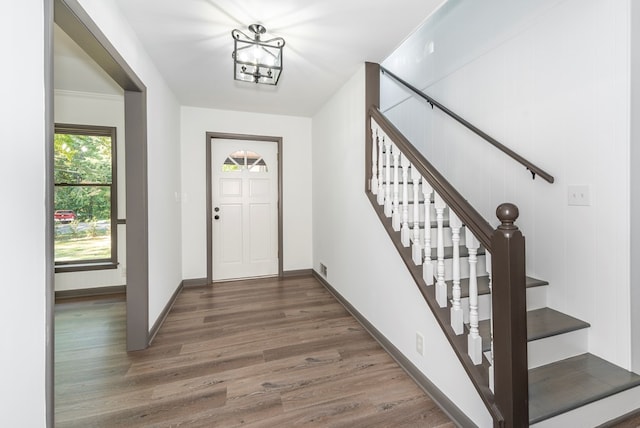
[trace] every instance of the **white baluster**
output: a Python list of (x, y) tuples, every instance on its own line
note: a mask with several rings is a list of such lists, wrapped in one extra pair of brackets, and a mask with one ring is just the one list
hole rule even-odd
[(432, 285), (434, 280), (434, 271), (431, 256), (431, 196), (433, 189), (424, 177), (422, 179), (422, 190), (424, 198), (424, 210), (425, 214), (424, 219), (424, 246), (423, 244), (424, 252), (423, 275), (424, 282), (428, 285)]
[[(494, 369), (493, 362), (494, 364), (493, 355), (493, 318), (492, 311), (490, 311), (490, 344), (489, 361), (490, 365), (489, 370), (489, 387), (492, 392), (494, 392)], [(485, 250), (486, 271), (487, 271), (489, 282), (489, 287), (490, 295), (492, 292), (492, 281), (491, 258), (491, 254)]]
[(388, 139), (384, 133), (380, 130), (378, 130), (379, 139), (378, 148), (379, 152), (378, 169), (379, 178), (378, 176), (378, 189), (377, 193), (378, 197), (377, 201), (380, 206), (384, 204), (384, 149), (385, 141)]
[[(379, 141), (378, 128), (373, 120), (371, 120), (372, 146), (371, 156), (372, 164), (372, 172), (370, 184), (370, 191), (374, 194), (378, 194), (378, 149)], [(382, 165), (379, 166), (382, 167)]]
[(477, 251), (479, 247), (479, 242), (468, 228), (465, 231), (466, 246), (468, 250), (469, 270), (469, 323), (468, 346), (468, 354), (474, 364), (481, 364), (482, 360), (482, 340), (479, 331), (478, 295), (476, 266), (477, 262)]
[(393, 199), (392, 220), (392, 224), (393, 230), (397, 232), (400, 231), (400, 226), (401, 222), (399, 208), (399, 181), (400, 151), (398, 147), (394, 144), (392, 149), (393, 167)]
[(437, 266), (436, 299), (440, 307), (447, 307), (447, 293), (446, 284), (444, 279), (445, 275), (444, 250), (444, 209), (447, 207), (444, 201), (437, 192), (434, 195), (434, 206), (436, 211), (437, 231), (437, 241), (436, 245), (437, 251)]
[(411, 170), (413, 189), (413, 233), (412, 254), (412, 258), (415, 265), (422, 265), (422, 248), (420, 240), (420, 230), (419, 223), (420, 213), (419, 194), (421, 177), (418, 170), (412, 165)]
[(408, 192), (409, 170), (410, 162), (408, 158), (403, 154), (401, 156), (402, 175), (403, 179), (402, 188), (402, 215), (401, 238), (401, 242), (405, 248), (410, 245), (410, 231), (408, 223)]
[(460, 255), (459, 251), (460, 239), (460, 230), (462, 226), (462, 222), (454, 212), (449, 208), (449, 222), (452, 233), (453, 259), (452, 262), (452, 306), (450, 312), (450, 321), (452, 328), (457, 335), (462, 334), (464, 329), (463, 312), (461, 305), (460, 268)]
[(385, 188), (384, 209), (384, 213), (386, 217), (392, 217), (392, 210), (391, 187), (392, 186), (391, 179), (391, 154), (394, 144), (387, 138), (385, 138), (385, 150), (386, 154), (385, 169)]

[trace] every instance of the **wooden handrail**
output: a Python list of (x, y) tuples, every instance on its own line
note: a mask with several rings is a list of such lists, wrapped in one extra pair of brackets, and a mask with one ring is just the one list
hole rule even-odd
[(554, 177), (534, 164), (504, 145), (460, 116), (420, 90), (402, 79), (380, 65), (381, 71), (419, 96), (427, 101), (432, 107), (436, 107), (470, 130), (507, 155), (524, 166), (530, 171), (534, 179), (537, 174), (549, 183), (554, 183)]
[(472, 232), (480, 242), (489, 252), (492, 248), (491, 238), (494, 230), (491, 226), (475, 209), (413, 145), (404, 136), (380, 111), (377, 107), (372, 107), (368, 110), (370, 115), (417, 169), (420, 173), (443, 199), (456, 213), (462, 221)]

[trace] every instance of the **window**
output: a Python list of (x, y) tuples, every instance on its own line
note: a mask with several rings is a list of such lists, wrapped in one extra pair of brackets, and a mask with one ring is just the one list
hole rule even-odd
[(251, 151), (242, 150), (229, 154), (225, 160), (222, 166), (222, 172), (230, 172), (248, 170), (251, 172), (268, 172), (267, 166), (261, 155)]
[(117, 205), (116, 178), (116, 128), (110, 127), (56, 124), (54, 140), (54, 184), (55, 188), (54, 203), (55, 243), (54, 241), (56, 272), (113, 268), (117, 267)]

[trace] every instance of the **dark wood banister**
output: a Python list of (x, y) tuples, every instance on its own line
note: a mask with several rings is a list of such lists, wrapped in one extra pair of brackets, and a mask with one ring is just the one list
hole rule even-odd
[(492, 248), (491, 239), (494, 229), (477, 211), (415, 147), (404, 136), (380, 111), (377, 107), (372, 107), (368, 110), (370, 115), (400, 150), (426, 179), (434, 189), (453, 210), (467, 227), (471, 229), (474, 235), (489, 252)]
[[(365, 190), (370, 193), (371, 166), (372, 156), (376, 156), (372, 149), (373, 140), (370, 119), (375, 120), (377, 124), (409, 160), (412, 164), (472, 232), (479, 241), (491, 254), (493, 325), (493, 341), (494, 393), (480, 383), (474, 374), (473, 364), (467, 356), (459, 356), (493, 418), (495, 428), (517, 428), (529, 425), (528, 402), (527, 331), (526, 303), (525, 238), (515, 224), (519, 214), (516, 205), (502, 203), (495, 212), (501, 224), (495, 230), (475, 209), (379, 110), (379, 84), (380, 68), (378, 64), (366, 63), (366, 102), (368, 116), (366, 122), (366, 149)], [(434, 310), (435, 304), (423, 293), (452, 345), (454, 344), (451, 328), (446, 326)], [(425, 287), (420, 275), (414, 276), (419, 288)], [(371, 203), (376, 206), (375, 199), (370, 199)]]
[(383, 67), (379, 66), (381, 71), (419, 96), (427, 101), (432, 107), (436, 107), (473, 132), (510, 157), (524, 166), (530, 171), (534, 179), (537, 174), (549, 183), (554, 183), (554, 177), (545, 171), (490, 136), (443, 105), (439, 102)]

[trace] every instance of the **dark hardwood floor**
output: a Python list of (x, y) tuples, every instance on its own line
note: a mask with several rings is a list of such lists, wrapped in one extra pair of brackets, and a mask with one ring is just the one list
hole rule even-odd
[(636, 411), (626, 417), (621, 417), (619, 421), (617, 420), (613, 422), (602, 425), (598, 428), (640, 428), (640, 411)]
[(213, 286), (183, 290), (150, 348), (136, 353), (125, 353), (125, 316), (124, 295), (67, 300), (56, 303), (55, 346), (55, 403), (56, 427), (173, 427), (177, 426), (210, 427), (254, 426), (259, 427), (325, 426), (374, 427), (451, 427), (455, 426), (438, 407), (322, 286), (311, 277), (219, 283)]

